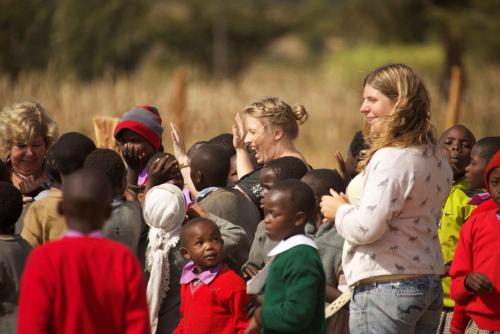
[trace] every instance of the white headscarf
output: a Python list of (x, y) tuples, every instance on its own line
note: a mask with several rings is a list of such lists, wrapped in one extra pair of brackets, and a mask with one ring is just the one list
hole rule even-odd
[(184, 219), (186, 210), (186, 203), (182, 191), (177, 187), (169, 183), (165, 183), (154, 187), (146, 193), (143, 210), (144, 219), (146, 223), (150, 228), (148, 239), (149, 240), (146, 252), (146, 270), (150, 271), (150, 276), (147, 286), (147, 298), (150, 316), (150, 320), (152, 333), (156, 332), (158, 320), (158, 313), (162, 302), (169, 288), (170, 271), (168, 258), (170, 252), (179, 242), (182, 223)]

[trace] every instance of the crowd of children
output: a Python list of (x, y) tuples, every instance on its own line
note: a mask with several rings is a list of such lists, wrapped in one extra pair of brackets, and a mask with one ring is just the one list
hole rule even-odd
[[(174, 155), (166, 153), (162, 143), (163, 125), (159, 110), (152, 106), (138, 106), (125, 113), (114, 131), (120, 152), (96, 147), (92, 139), (78, 132), (65, 133), (48, 148), (44, 159), (51, 186), (37, 195), (33, 202), (27, 203), (11, 179), (12, 170), (0, 160), (0, 333), (156, 333), (160, 334), (267, 333), (399, 333), (403, 328), (413, 333), (500, 333), (500, 136), (479, 139), (464, 125), (451, 126), (432, 142), (432, 128), (428, 129), (427, 148), (400, 146), (375, 150), (381, 139), (374, 132), (391, 137), (382, 126), (382, 108), (405, 109), (398, 102), (384, 101), (383, 91), (366, 84), (362, 109), (372, 130), (355, 134), (345, 160), (339, 152), (334, 155), (340, 169), (313, 168), (293, 146), (289, 146), (298, 133), (297, 125), (305, 119), (303, 106), (292, 108), (278, 98), (264, 99), (249, 106), (244, 110), (255, 117), (249, 127), (249, 151), (243, 152), (246, 123), (239, 117), (233, 134), (224, 134), (196, 143), (187, 151), (180, 130), (171, 124)], [(325, 307), (337, 301), (333, 316), (325, 317)], [(388, 296), (399, 289), (406, 291), (391, 300)], [(267, 139), (261, 136), (262, 131), (270, 131)], [(434, 144), (440, 152), (428, 150)]]

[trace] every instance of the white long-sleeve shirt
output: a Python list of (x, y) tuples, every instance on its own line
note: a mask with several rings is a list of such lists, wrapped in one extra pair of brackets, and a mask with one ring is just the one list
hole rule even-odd
[(453, 175), (450, 165), (440, 150), (425, 146), (404, 148), (383, 148), (376, 152), (365, 169), (364, 184), (359, 209), (352, 205), (343, 205), (338, 209), (335, 220), (336, 228), (345, 241), (343, 253), (343, 267), (348, 285), (350, 285), (367, 278), (390, 275), (405, 275), (442, 274), (444, 269), (437, 229), (442, 207), (451, 186)]

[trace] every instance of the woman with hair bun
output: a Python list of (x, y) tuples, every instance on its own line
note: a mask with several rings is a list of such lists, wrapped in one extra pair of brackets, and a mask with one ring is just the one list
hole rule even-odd
[(35, 197), (38, 193), (47, 188), (45, 185), (49, 182), (49, 176), (45, 164), (45, 155), (48, 148), (56, 141), (58, 134), (58, 127), (43, 107), (42, 105), (34, 101), (25, 101), (13, 105), (4, 109), (0, 114), (0, 152), (3, 158), (6, 158), (6, 163), (9, 169), (11, 180), (15, 187), (22, 191), (25, 201)]
[(406, 64), (388, 64), (374, 70), (367, 75), (363, 84), (363, 101), (360, 111), (365, 115), (369, 130), (369, 148), (366, 153), (364, 163), (364, 183), (359, 208), (351, 205), (345, 195), (332, 192), (332, 196), (322, 196), (321, 211), (326, 219), (334, 219), (338, 233), (345, 239), (342, 264), (347, 282), (352, 292), (350, 307), (350, 333), (435, 333), (439, 322), (443, 299), (443, 294), (439, 276), (444, 273), (442, 255), (437, 230), (443, 204), (448, 194), (453, 178), (452, 170), (442, 149), (438, 146), (434, 127), (431, 123), (430, 96), (424, 84)]
[(305, 162), (305, 158), (296, 148), (294, 143), (299, 131), (298, 126), (306, 121), (309, 115), (304, 106), (300, 105), (291, 106), (277, 97), (269, 97), (254, 102), (244, 108), (242, 112), (237, 114), (233, 128), (233, 143), (236, 150), (236, 164), (239, 181), (236, 186), (241, 190), (259, 207), (262, 188), (259, 183), (260, 167), (255, 168), (249, 149), (254, 155), (257, 165), (262, 165), (274, 159), (289, 156), (299, 158)]

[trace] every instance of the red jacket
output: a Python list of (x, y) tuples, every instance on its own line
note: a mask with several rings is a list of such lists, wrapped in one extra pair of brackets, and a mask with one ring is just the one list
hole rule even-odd
[(126, 247), (114, 241), (103, 238), (87, 237), (67, 237), (41, 246), (32, 251), (24, 270), (20, 290), (18, 325), (18, 334), (43, 333), (104, 333), (108, 334), (119, 333), (150, 333), (144, 280), (138, 260)]
[[(450, 275), (452, 279), (450, 295), (458, 303), (466, 305), (466, 314), (471, 317), (481, 329), (494, 330), (500, 330), (500, 222), (497, 218), (495, 209), (476, 214), (463, 225), (460, 234), (460, 236), (450, 271)], [(486, 294), (477, 294), (466, 289), (464, 283), (466, 276), (473, 272), (480, 272), (486, 275), (493, 285), (493, 291)]]
[(246, 293), (246, 286), (244, 282), (236, 273), (226, 268), (220, 272), (216, 278), (208, 285), (202, 283), (191, 293), (192, 283), (181, 285), (181, 301), (180, 312), (182, 318), (173, 334), (224, 334), (243, 333), (247, 326), (249, 321), (243, 308), (250, 302), (250, 297)]

